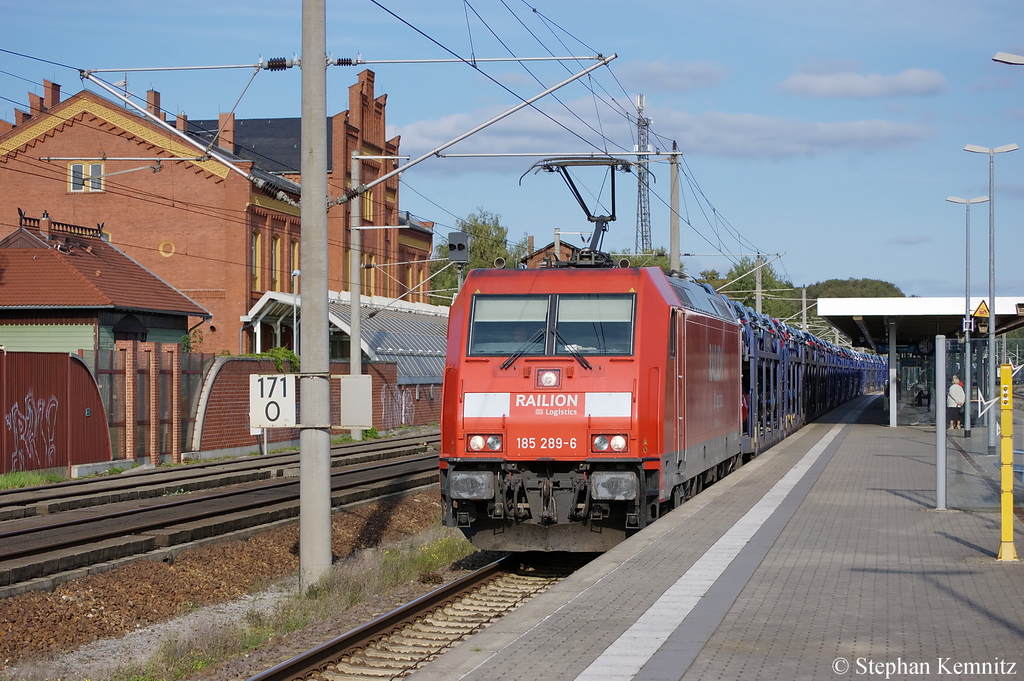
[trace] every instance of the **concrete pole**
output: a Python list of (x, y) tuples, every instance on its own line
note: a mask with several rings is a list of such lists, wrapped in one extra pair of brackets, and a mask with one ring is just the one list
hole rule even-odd
[[(362, 374), (361, 353), (361, 233), (363, 194), (359, 194), (351, 201), (350, 213), (351, 217), (350, 230), (350, 374), (356, 376)], [(353, 190), (361, 185), (361, 165), (360, 150), (353, 150), (351, 162), (351, 179)], [(355, 441), (362, 441), (362, 429), (351, 429), (350, 434)]]
[(756, 258), (755, 268), (755, 279), (756, 283), (755, 287), (756, 313), (762, 313), (762, 277), (761, 270), (762, 258), (759, 253)]
[(329, 573), (331, 565), (330, 428), (330, 399), (328, 341), (327, 199), (326, 58), (325, 0), (302, 0), (302, 18), (301, 139), (303, 144), (301, 155), (302, 194), (301, 207), (301, 258), (304, 275), (304, 328), (301, 336), (302, 364), (300, 421), (305, 427), (300, 432), (300, 586), (304, 590), (315, 585)]
[(892, 319), (888, 321), (888, 351), (889, 373), (889, 427), (896, 427), (898, 419), (898, 405), (899, 393), (897, 377), (898, 366), (898, 362), (896, 349), (897, 345), (896, 330), (896, 320)]
[(936, 405), (936, 510), (946, 510), (946, 446), (947, 442), (946, 417), (946, 337), (939, 334), (936, 338), (935, 347)]
[(801, 299), (802, 323), (802, 330), (806, 332), (808, 330), (807, 313), (807, 306), (806, 287), (801, 289), (802, 298)]
[(676, 143), (673, 141), (673, 153), (669, 156), (670, 164), (670, 260), (669, 266), (670, 271), (681, 274), (680, 268), (679, 199), (679, 174), (678, 165), (679, 161)]

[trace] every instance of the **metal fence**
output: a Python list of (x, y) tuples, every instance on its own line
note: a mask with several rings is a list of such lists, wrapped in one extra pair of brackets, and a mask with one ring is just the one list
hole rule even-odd
[[(155, 456), (150, 444), (153, 440), (153, 429), (156, 429), (156, 455), (174, 460), (181, 454), (181, 443), (190, 442), (195, 426), (199, 395), (204, 377), (216, 359), (214, 354), (182, 353), (177, 368), (172, 354), (164, 351), (162, 344), (144, 344), (154, 346), (150, 352), (131, 352), (124, 347), (114, 350), (96, 351), (94, 366), (100, 393), (108, 415), (113, 459), (135, 459)], [(179, 386), (176, 401), (174, 391), (175, 383)], [(174, 432), (176, 420), (178, 425), (177, 440)], [(178, 405), (177, 418), (174, 409), (175, 401)]]
[(93, 377), (85, 363), (78, 357), (60, 353), (0, 352), (0, 409), (3, 415), (0, 425), (0, 474), (15, 471), (61, 468), (82, 464), (102, 462), (110, 459), (109, 435), (102, 400)]

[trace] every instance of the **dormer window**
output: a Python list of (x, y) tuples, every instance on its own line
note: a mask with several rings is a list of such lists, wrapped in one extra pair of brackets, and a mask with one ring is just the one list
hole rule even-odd
[(103, 163), (73, 163), (69, 165), (69, 181), (70, 191), (74, 193), (97, 192), (103, 192)]

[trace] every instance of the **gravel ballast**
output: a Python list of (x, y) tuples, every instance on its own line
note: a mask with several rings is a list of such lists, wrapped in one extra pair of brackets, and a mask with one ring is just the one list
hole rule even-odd
[[(269, 610), (296, 588), (299, 528), (298, 523), (240, 540), (231, 540), (180, 553), (172, 564), (141, 559), (105, 573), (61, 584), (53, 593), (31, 592), (0, 601), (0, 677), (11, 679), (88, 679), (98, 681), (125, 663), (144, 663), (170, 640), (194, 637), (239, 623), (254, 611)], [(411, 582), (286, 636), (280, 637), (254, 652), (198, 671), (194, 678), (222, 681), (247, 678), (436, 588), (438, 584)], [(332, 549), (336, 558), (350, 556), (361, 550), (399, 542), (438, 528), (441, 513), (437, 490), (338, 512), (332, 520)], [(493, 555), (477, 555), (438, 575), (448, 582), (493, 559)]]

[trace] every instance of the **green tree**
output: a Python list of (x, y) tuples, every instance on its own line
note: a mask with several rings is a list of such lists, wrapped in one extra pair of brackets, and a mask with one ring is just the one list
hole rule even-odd
[(719, 272), (715, 269), (707, 269), (699, 272), (699, 277), (695, 280), (701, 283), (706, 283), (716, 290), (717, 290), (729, 280), (723, 278)]
[[(791, 318), (800, 315), (800, 293), (789, 280), (783, 279), (774, 270), (770, 264), (761, 266), (762, 313), (783, 320), (790, 319), (789, 324), (797, 320)], [(744, 256), (734, 265), (724, 277), (724, 283), (714, 287), (723, 293), (752, 309), (756, 309), (756, 285), (755, 260)], [(711, 271), (715, 276), (718, 272)]]
[(832, 279), (807, 286), (807, 299), (827, 298), (880, 297), (905, 297), (904, 293), (895, 285), (885, 281), (874, 279), (860, 279), (850, 278), (845, 280), (837, 279)]
[[(510, 245), (507, 239), (507, 228), (500, 225), (500, 215), (489, 213), (481, 208), (457, 224), (459, 231), (466, 232), (469, 236), (469, 261), (464, 268), (464, 272), (478, 268), (492, 268), (497, 257), (504, 258), (507, 267), (516, 267), (520, 259), (527, 254), (527, 238), (525, 237)], [(431, 280), (432, 304), (450, 305), (458, 284), (458, 264), (450, 265), (448, 259), (448, 246), (447, 239), (436, 245), (433, 257), (440, 260), (431, 263), (431, 273), (437, 275)]]

